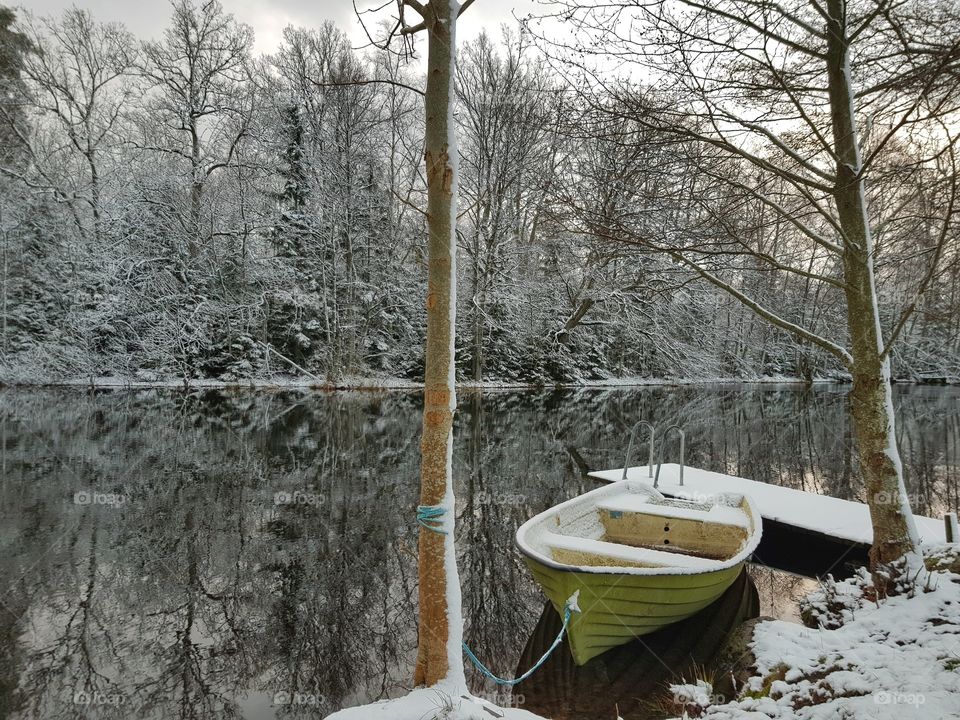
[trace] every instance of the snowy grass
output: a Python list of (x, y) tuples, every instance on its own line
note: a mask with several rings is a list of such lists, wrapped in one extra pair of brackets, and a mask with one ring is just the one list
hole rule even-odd
[(807, 618), (827, 625), (813, 628), (782, 621), (758, 623), (753, 642), (757, 670), (734, 702), (693, 706), (686, 716), (719, 720), (761, 720), (765, 718), (807, 720), (905, 720), (912, 719), (937, 720), (960, 717), (960, 574), (936, 571), (923, 577), (913, 596), (903, 595), (878, 601), (864, 576), (840, 583), (829, 583), (806, 600)]

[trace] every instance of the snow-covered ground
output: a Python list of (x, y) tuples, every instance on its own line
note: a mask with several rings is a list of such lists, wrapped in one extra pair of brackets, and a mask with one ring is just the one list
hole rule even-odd
[(471, 695), (464, 689), (441, 684), (434, 687), (415, 690), (408, 695), (395, 699), (346, 709), (329, 716), (326, 720), (492, 720), (498, 718), (505, 720), (543, 720), (541, 716), (516, 708), (503, 708)]
[[(876, 601), (866, 575), (839, 583), (827, 583), (803, 603), (807, 614), (821, 625), (813, 628), (778, 620), (757, 623), (752, 644), (757, 670), (740, 688), (738, 698), (728, 702), (703, 680), (673, 687), (677, 717), (722, 720), (952, 720), (960, 719), (960, 574), (936, 571), (921, 579), (914, 594)], [(330, 716), (329, 720), (491, 720), (534, 720), (540, 716), (514, 708), (499, 708), (453, 687), (439, 687), (418, 690), (402, 698), (344, 710)]]
[[(943, 720), (960, 718), (960, 575), (939, 571), (922, 580), (914, 597), (900, 596), (878, 602), (872, 599), (869, 586), (862, 578), (829, 585), (830, 591), (817, 591), (808, 604), (813, 613), (828, 626), (840, 624), (834, 629), (816, 628), (780, 621), (759, 622), (752, 641), (757, 670), (735, 701), (724, 704), (691, 704), (687, 716), (726, 720), (762, 720), (766, 718), (806, 720)], [(717, 703), (722, 699), (700, 692)]]

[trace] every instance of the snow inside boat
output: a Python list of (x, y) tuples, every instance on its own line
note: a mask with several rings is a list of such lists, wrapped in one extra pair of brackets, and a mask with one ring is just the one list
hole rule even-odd
[(527, 564), (559, 614), (563, 615), (567, 600), (577, 592), (580, 612), (571, 615), (567, 643), (578, 666), (614, 647), (689, 617), (713, 602), (734, 582), (761, 539), (761, 516), (750, 499), (742, 495), (721, 494), (693, 500), (668, 499), (642, 481), (622, 481), (588, 492), (536, 515), (519, 528), (515, 540)]

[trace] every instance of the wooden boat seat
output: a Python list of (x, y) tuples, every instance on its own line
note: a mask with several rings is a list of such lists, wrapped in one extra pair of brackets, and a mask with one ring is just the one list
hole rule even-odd
[(709, 570), (721, 565), (721, 561), (699, 557), (693, 557), (675, 552), (670, 552), (638, 547), (600, 540), (564, 535), (556, 533), (546, 533), (543, 539), (544, 545), (550, 550), (554, 560), (568, 564), (584, 566), (671, 567), (702, 571)]
[(649, 549), (654, 548), (684, 553), (702, 558), (726, 559), (738, 553), (751, 533), (750, 521), (742, 508), (719, 504), (704, 504), (679, 500), (654, 500), (642, 494), (624, 494), (598, 500), (596, 507), (600, 522), (605, 530), (603, 539), (613, 543)]
[(739, 527), (748, 530), (750, 526), (748, 518), (741, 508), (718, 504), (705, 505), (684, 501), (650, 502), (648, 498), (638, 494), (619, 496), (598, 501), (597, 507), (608, 511), (640, 513), (672, 518), (692, 520), (709, 523)]

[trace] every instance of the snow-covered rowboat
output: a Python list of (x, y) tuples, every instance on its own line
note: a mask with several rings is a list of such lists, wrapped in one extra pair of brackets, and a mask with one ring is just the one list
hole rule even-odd
[(520, 527), (515, 538), (524, 559), (557, 611), (563, 616), (567, 600), (577, 591), (580, 612), (571, 615), (567, 640), (574, 660), (579, 666), (611, 648), (695, 614), (718, 598), (734, 581), (758, 544), (762, 533), (760, 514), (748, 496), (724, 494), (691, 500), (666, 498), (643, 481), (622, 481), (588, 492), (536, 515)]

